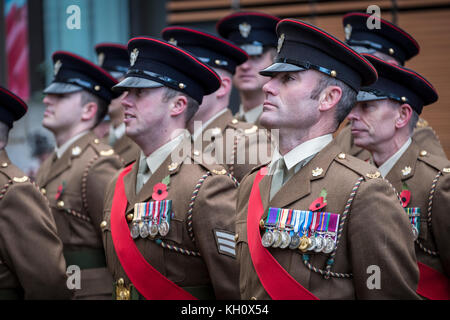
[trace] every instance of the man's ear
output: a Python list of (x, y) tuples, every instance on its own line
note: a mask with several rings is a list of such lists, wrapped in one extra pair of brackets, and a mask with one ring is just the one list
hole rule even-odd
[(84, 121), (88, 121), (96, 117), (97, 111), (98, 111), (98, 107), (97, 103), (93, 102), (87, 102), (82, 108), (82, 115), (81, 119)]
[(172, 100), (170, 110), (170, 116), (177, 116), (183, 113), (187, 110), (188, 101), (186, 96), (182, 95), (178, 95)]
[(231, 91), (232, 87), (232, 81), (230, 77), (226, 76), (222, 76), (221, 79), (221, 85), (220, 87), (215, 93), (218, 98), (221, 98), (225, 96)]
[(342, 96), (342, 89), (338, 86), (329, 86), (324, 89), (320, 95), (319, 100), (319, 110), (322, 111), (327, 111), (331, 109), (336, 106), (339, 102)]
[(403, 104), (398, 108), (399, 113), (398, 117), (395, 122), (395, 125), (397, 129), (407, 126), (412, 116), (413, 112), (413, 111), (410, 105), (408, 104)]

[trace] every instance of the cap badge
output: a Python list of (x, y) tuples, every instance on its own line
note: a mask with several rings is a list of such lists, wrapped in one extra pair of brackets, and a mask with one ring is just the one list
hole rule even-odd
[(243, 38), (247, 38), (249, 35), (252, 27), (251, 26), (251, 25), (246, 22), (242, 22), (244, 23), (239, 24), (239, 29), (240, 33)]
[(102, 52), (98, 54), (98, 64), (101, 68), (102, 67), (105, 59), (105, 54)]
[(347, 42), (350, 39), (352, 31), (352, 26), (349, 24), (347, 24), (344, 29), (345, 34), (345, 38)]
[(283, 34), (285, 33), (281, 34), (278, 40), (277, 53), (279, 53), (280, 52), (285, 39), (285, 34)]
[(136, 48), (131, 52), (130, 57), (130, 66), (134, 66), (135, 63), (137, 59), (139, 54), (139, 50)]
[(62, 66), (62, 62), (59, 60), (57, 60), (54, 65), (54, 76), (58, 76), (56, 75), (58, 74), (60, 69)]
[(176, 46), (177, 46), (177, 40), (176, 39), (172, 37), (172, 38), (169, 39), (168, 42), (173, 45)]

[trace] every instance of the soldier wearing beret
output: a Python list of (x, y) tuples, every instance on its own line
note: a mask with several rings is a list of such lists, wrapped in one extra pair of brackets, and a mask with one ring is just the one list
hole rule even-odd
[[(110, 123), (107, 138), (102, 141), (113, 147), (115, 152), (117, 153), (125, 165), (135, 160), (136, 156), (139, 152), (138, 146), (129, 138), (125, 135), (124, 112), (121, 103), (122, 96), (112, 99), (108, 109), (108, 115), (110, 119)], [(110, 73), (113, 77), (119, 81), (123, 80), (124, 77), (129, 65), (129, 59), (126, 45), (111, 43), (99, 43), (95, 48), (98, 60), (98, 65)]]
[(243, 50), (226, 40), (203, 31), (184, 27), (173, 26), (163, 30), (162, 35), (164, 39), (193, 53), (202, 61), (208, 64), (221, 78), (221, 87), (213, 93), (204, 97), (198, 111), (190, 121), (188, 126), (193, 138), (195, 150), (199, 150), (215, 157), (217, 162), (221, 164), (239, 181), (255, 166), (266, 161), (270, 156), (271, 147), (269, 139), (264, 130), (258, 130), (257, 126), (235, 119), (228, 108), (232, 85), (232, 77), (235, 73), (236, 68), (247, 60), (248, 56)]
[[(369, 29), (367, 26), (367, 20), (372, 17), (370, 14), (354, 12), (345, 15), (343, 19), (346, 43), (358, 52), (361, 53), (371, 54), (390, 63), (403, 66), (406, 62), (418, 54), (420, 50), (419, 44), (413, 37), (399, 27), (381, 18), (374, 18), (380, 24), (380, 28)], [(434, 130), (428, 124), (426, 120), (419, 118), (416, 125), (412, 138), (421, 146), (436, 156), (447, 157)], [(335, 138), (344, 150), (354, 156), (366, 161), (370, 159), (370, 153), (362, 148), (354, 145), (351, 133), (350, 126), (346, 125)]]
[(260, 126), (259, 122), (259, 118), (262, 112), (264, 97), (262, 86), (266, 83), (267, 79), (259, 74), (258, 72), (271, 64), (276, 53), (277, 37), (275, 31), (276, 25), (280, 19), (274, 16), (258, 12), (238, 12), (229, 15), (221, 19), (216, 25), (216, 29), (220, 36), (238, 45), (247, 52), (249, 59), (237, 67), (235, 75), (233, 77), (233, 84), (239, 92), (241, 103), (239, 108), (238, 119), (244, 121)]
[(235, 257), (234, 225), (237, 182), (225, 169), (192, 150), (191, 138), (186, 128), (188, 122), (197, 111), (203, 97), (212, 93), (220, 87), (220, 78), (210, 67), (182, 49), (162, 40), (151, 38), (140, 37), (129, 40), (130, 67), (124, 80), (113, 89), (127, 91), (122, 101), (125, 112), (126, 133), (142, 150), (136, 162), (120, 172), (110, 184), (105, 201), (105, 220), (102, 224), (108, 267), (115, 280), (115, 299), (147, 299), (151, 300), (198, 299), (238, 299), (238, 268)]
[[(39, 192), (39, 188), (18, 168), (10, 162), (5, 148), (7, 144), (9, 132), (14, 122), (20, 119), (27, 111), (28, 107), (21, 99), (7, 89), (0, 87), (0, 182), (2, 189), (0, 196), (0, 300), (7, 299), (71, 299), (71, 293), (67, 287), (66, 264), (64, 259), (62, 242), (58, 237), (55, 223), (46, 198)], [(43, 250), (35, 250), (36, 246)]]
[(280, 128), (279, 144), (268, 167), (256, 168), (241, 183), (238, 194), (236, 226), (236, 251), (240, 268), (240, 291), (242, 299), (415, 299), (419, 274), (413, 244), (413, 234), (407, 218), (392, 187), (380, 177), (380, 173), (372, 166), (343, 152), (340, 146), (333, 140), (332, 135), (354, 105), (357, 92), (361, 85), (369, 85), (377, 79), (377, 72), (370, 63), (345, 44), (321, 29), (300, 20), (284, 19), (276, 26), (279, 37), (278, 53), (275, 63), (260, 73), (271, 78), (263, 89), (266, 95), (261, 122), (266, 128)]
[(412, 137), (415, 126), (423, 107), (437, 101), (438, 96), (432, 85), (422, 76), (411, 70), (388, 63), (372, 55), (365, 55), (378, 71), (379, 79), (375, 84), (362, 88), (357, 98), (358, 103), (348, 116), (355, 145), (370, 151), (374, 162), (383, 177), (387, 179), (396, 189), (405, 210), (410, 219), (415, 236), (415, 248), (420, 270), (419, 293), (427, 298), (436, 299), (450, 299), (450, 291), (448, 286), (450, 273), (450, 226), (448, 209), (450, 205), (450, 163), (447, 159), (431, 154), (427, 149), (420, 146)]
[(42, 125), (53, 133), (57, 144), (55, 152), (49, 156), (39, 169), (36, 180), (43, 194), (47, 196), (57, 227), (58, 233), (64, 245), (64, 255), (68, 266), (75, 265), (81, 269), (81, 289), (76, 291), (75, 299), (102, 299), (110, 297), (112, 291), (111, 276), (106, 268), (105, 257), (101, 237), (100, 223), (103, 216), (103, 202), (107, 185), (121, 166), (121, 162), (110, 146), (101, 143), (91, 131), (103, 118), (107, 111), (108, 104), (116, 95), (110, 89), (118, 82), (104, 70), (85, 59), (72, 53), (59, 51), (53, 54), (55, 80), (44, 90), (45, 96), (43, 101), (46, 106)]

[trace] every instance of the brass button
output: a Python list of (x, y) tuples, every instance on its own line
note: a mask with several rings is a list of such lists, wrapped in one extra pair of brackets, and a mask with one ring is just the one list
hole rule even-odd
[(389, 54), (392, 55), (395, 53), (394, 49), (393, 48), (389, 48)]
[(239, 121), (238, 120), (234, 118), (231, 122), (233, 123), (231, 124), (237, 124)]
[(340, 153), (338, 156), (338, 158), (342, 160), (346, 158), (346, 157), (345, 153)]
[(102, 221), (100, 225), (100, 226), (103, 230), (107, 225), (107, 222), (106, 221)]
[(95, 91), (100, 91), (100, 89), (101, 89), (99, 85), (96, 85), (94, 88)]
[(407, 98), (404, 96), (402, 96), (401, 99), (402, 102), (407, 102)]
[(42, 194), (42, 195), (46, 195), (47, 192), (45, 188), (41, 188), (40, 190)]
[(129, 213), (126, 217), (128, 222), (129, 222), (133, 221), (134, 215), (130, 213), (130, 215)]
[(59, 208), (63, 208), (65, 203), (63, 202), (65, 201), (60, 200), (62, 201), (58, 201), (57, 204), (57, 205)]
[(179, 88), (181, 89), (185, 89), (186, 87), (187, 86), (183, 83), (179, 83)]
[(420, 156), (424, 157), (425, 156), (429, 153), (425, 150), (421, 150), (423, 151), (420, 151)]
[(8, 164), (9, 163), (5, 162), (0, 165), (4, 168), (8, 167)]
[(99, 139), (95, 139), (94, 142), (95, 144), (99, 144), (100, 140), (99, 142)]
[(234, 238), (235, 242), (237, 242), (239, 238), (239, 235), (237, 234), (236, 233)]
[(250, 300), (257, 300), (257, 298), (253, 296), (253, 297), (250, 298)]
[(334, 78), (337, 76), (337, 72), (334, 70), (333, 69), (330, 73), (330, 76)]
[(265, 223), (263, 219), (261, 219), (259, 223), (259, 227), (262, 229), (264, 229)]
[(119, 286), (123, 286), (124, 284), (124, 279), (123, 278), (119, 278), (117, 282), (118, 287)]

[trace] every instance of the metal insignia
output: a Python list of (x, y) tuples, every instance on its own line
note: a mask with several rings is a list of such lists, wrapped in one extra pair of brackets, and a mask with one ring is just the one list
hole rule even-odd
[(222, 134), (222, 132), (220, 128), (216, 127), (217, 128), (213, 128), (211, 134), (214, 136), (218, 136)]
[(345, 34), (345, 38), (347, 42), (350, 39), (352, 31), (352, 26), (349, 24), (347, 24), (344, 29)]
[(215, 170), (212, 170), (212, 174), (213, 173), (217, 175), (224, 175), (228, 172), (224, 169), (218, 170), (213, 169)]
[(136, 48), (131, 52), (130, 57), (130, 66), (134, 66), (135, 63), (137, 59), (139, 54), (139, 50)]
[(258, 129), (259, 128), (255, 125), (254, 124), (251, 128), (247, 129), (244, 130), (245, 135), (246, 134), (250, 134), (255, 133)]
[(321, 168), (317, 168), (319, 167), (315, 168), (316, 169), (312, 170), (312, 175), (315, 177), (319, 176), (323, 173), (323, 169)]
[(450, 168), (443, 168), (443, 170), (442, 171), (446, 173), (450, 173)]
[(18, 183), (22, 183), (27, 181), (30, 179), (26, 176), (24, 176), (20, 178), (16, 177), (13, 178), (13, 181)]
[(239, 24), (239, 29), (240, 33), (243, 38), (247, 38), (249, 35), (252, 27), (251, 26), (251, 25), (246, 22), (242, 22), (244, 23)]
[(178, 166), (178, 164), (174, 162), (175, 163), (171, 163), (168, 167), (168, 170), (171, 172), (176, 170)]
[(403, 170), (402, 168), (402, 174), (405, 176), (411, 173), (411, 169), (412, 170), (410, 166), (406, 166)]
[(371, 179), (375, 179), (380, 177), (381, 175), (381, 173), (377, 171), (378, 172), (372, 173), (367, 173), (366, 176)]
[(81, 152), (82, 151), (80, 147), (78, 146), (74, 146), (76, 147), (72, 148), (72, 155), (74, 156), (78, 156)]
[(59, 74), (60, 69), (62, 66), (62, 62), (59, 60), (57, 60), (54, 65), (54, 76), (57, 76), (58, 72)]
[(173, 38), (170, 38), (168, 41), (169, 43), (175, 46), (177, 46), (177, 40)]
[(285, 34), (283, 34), (285, 33), (281, 34), (278, 40), (277, 53), (280, 53), (281, 49), (285, 39)]
[(100, 151), (100, 155), (103, 156), (110, 156), (114, 154), (114, 150), (112, 149), (105, 151)]
[(105, 54), (102, 52), (98, 54), (98, 64), (101, 68), (102, 67), (105, 59)]

